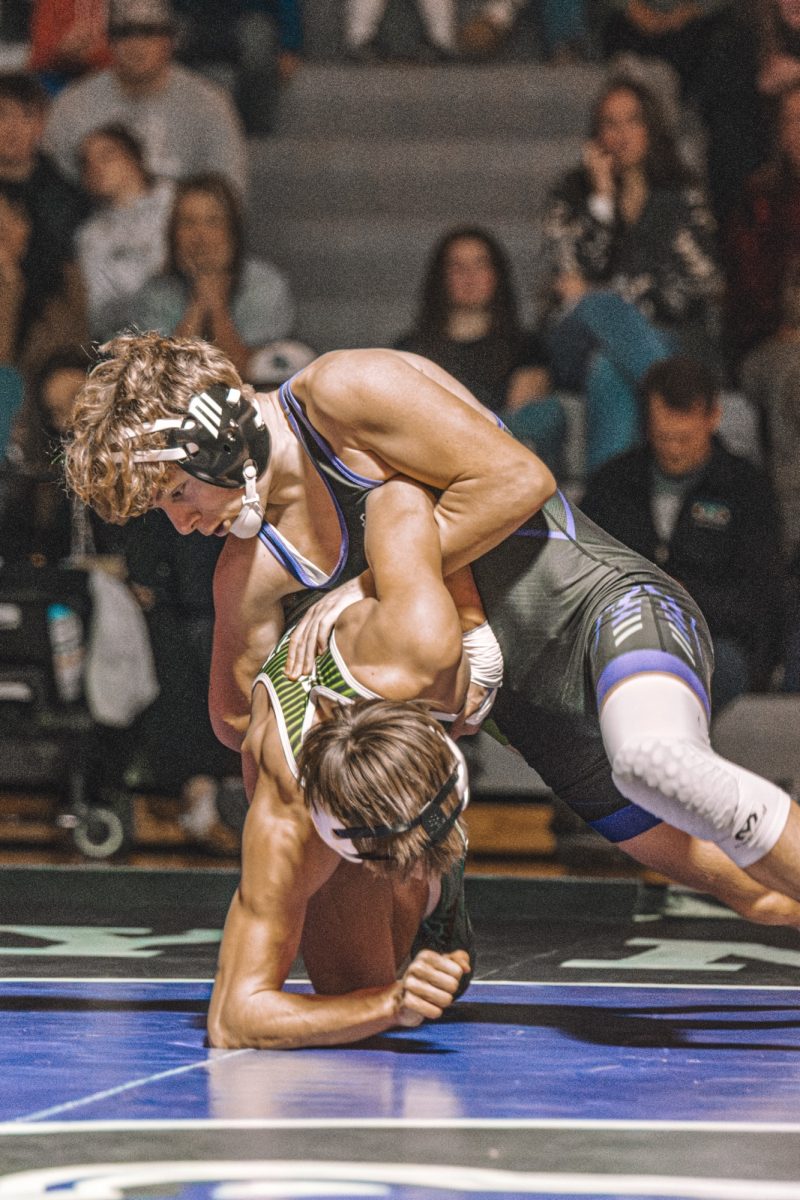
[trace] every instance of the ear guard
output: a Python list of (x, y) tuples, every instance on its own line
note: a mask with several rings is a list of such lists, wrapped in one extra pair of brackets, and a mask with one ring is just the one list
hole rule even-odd
[[(343, 828), (335, 826), (333, 817), (325, 810), (312, 807), (311, 812), (312, 820), (322, 840), (343, 857), (355, 862), (370, 860), (390, 861), (393, 856), (367, 852), (361, 853), (355, 849), (354, 840), (389, 838), (421, 826), (426, 834), (431, 845), (436, 845), (445, 838), (469, 803), (469, 789), (466, 762), (458, 746), (447, 736), (443, 735), (455, 759), (453, 770), (434, 797), (428, 801), (413, 820), (390, 825), (368, 826)], [(452, 812), (446, 816), (442, 812), (442, 807), (455, 788), (458, 801)]]
[[(254, 484), (266, 468), (270, 454), (270, 436), (256, 407), (244, 397), (239, 389), (219, 382), (192, 396), (185, 416), (160, 419), (123, 432), (128, 440), (139, 439), (145, 434), (167, 431), (167, 447), (135, 450), (132, 457), (135, 462), (173, 462), (189, 474), (210, 485), (232, 489), (246, 488), (241, 510), (230, 531), (241, 538), (258, 534), (264, 515)], [(117, 462), (123, 458), (122, 452), (113, 456)]]

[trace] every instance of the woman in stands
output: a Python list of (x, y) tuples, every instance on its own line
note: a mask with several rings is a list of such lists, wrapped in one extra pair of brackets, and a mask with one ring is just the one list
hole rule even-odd
[(59, 349), (87, 344), (89, 335), (84, 287), (78, 267), (54, 252), (52, 240), (39, 231), (28, 205), (12, 184), (0, 183), (0, 363), (18, 371), (26, 394), (30, 395), (37, 375), (47, 359)]
[(112, 336), (124, 321), (125, 304), (148, 280), (163, 268), (166, 250), (166, 230), (174, 194), (174, 182), (164, 179), (155, 181), (147, 170), (142, 143), (121, 123), (111, 123), (93, 131), (84, 138), (79, 151), (82, 185), (95, 204), (95, 210), (79, 229), (76, 238), (76, 252), (87, 287), (91, 333), (100, 341)]
[(552, 269), (552, 307), (547, 326), (557, 381), (564, 387), (586, 391), (588, 468), (592, 469), (640, 439), (640, 414), (636, 399), (637, 382), (653, 362), (679, 350), (707, 357), (715, 351), (713, 329), (716, 302), (721, 290), (721, 277), (715, 258), (715, 226), (701, 188), (681, 159), (655, 97), (640, 82), (620, 77), (609, 81), (596, 103), (581, 165), (559, 181), (549, 198), (544, 219), (545, 242)]
[(242, 219), (238, 198), (221, 175), (210, 174), (188, 178), (178, 184), (167, 233), (167, 263), (165, 271), (145, 284), (128, 304), (128, 320), (140, 328), (178, 336), (199, 336), (213, 343), (226, 354), (246, 378), (253, 350), (288, 335), (294, 322), (294, 305), (286, 279), (270, 262), (245, 254)]
[(536, 334), (522, 326), (507, 253), (495, 237), (482, 228), (461, 226), (443, 235), (429, 258), (415, 327), (395, 344), (397, 348), (427, 356), (465, 385), (486, 407), (500, 414), (510, 430), (531, 446), (556, 472), (560, 463), (566, 424), (561, 404), (551, 392), (551, 379), (544, 345)]

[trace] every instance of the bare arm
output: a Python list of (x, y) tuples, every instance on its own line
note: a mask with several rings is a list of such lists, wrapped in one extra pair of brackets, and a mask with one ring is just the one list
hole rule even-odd
[(337, 643), (353, 673), (362, 683), (385, 698), (400, 700), (428, 698), (450, 711), (460, 709), (469, 680), (469, 668), (462, 651), (461, 628), (455, 604), (443, 580), (440, 542), (431, 494), (417, 484), (397, 476), (372, 493), (367, 499), (365, 549), (372, 572), (377, 597), (347, 609), (336, 622)]
[(442, 544), (444, 574), (449, 574), (484, 554), (510, 535), (554, 493), (556, 480), (543, 462), (494, 423), (474, 400), (466, 403), (464, 389), (443, 385), (450, 377), (429, 363), (423, 372), (409, 357), (393, 351), (338, 351), (320, 358), (299, 376), (294, 389), (308, 408), (313, 421), (353, 468), (373, 477), (403, 474), (441, 493), (435, 510)]
[[(299, 946), (309, 899), (332, 875), (341, 860), (318, 840), (286, 766), (272, 775), (266, 763), (267, 754), (276, 763), (281, 753), (273, 726), (270, 732), (265, 690), (259, 688), (254, 706), (254, 726), (248, 737), (249, 748), (259, 762), (259, 777), (254, 801), (245, 824), (241, 883), (231, 904), (224, 932), (208, 1021), (209, 1038), (213, 1046), (277, 1049), (341, 1044), (356, 1041), (401, 1024), (416, 1025), (427, 1017), (437, 1017), (452, 1000), (467, 964), (425, 950), (412, 963), (415, 974), (396, 981), (389, 963), (386, 986), (364, 988), (341, 995), (328, 996), (286, 993), (282, 989)], [(383, 952), (392, 953), (388, 930)]]
[(212, 725), (219, 740), (234, 750), (240, 751), (249, 722), (252, 684), (258, 672), (282, 634), (284, 621), (280, 600), (286, 581), (279, 576), (271, 559), (261, 553), (257, 540), (242, 541), (229, 536), (218, 563), (214, 578), (215, 621), (209, 694), (209, 706)]

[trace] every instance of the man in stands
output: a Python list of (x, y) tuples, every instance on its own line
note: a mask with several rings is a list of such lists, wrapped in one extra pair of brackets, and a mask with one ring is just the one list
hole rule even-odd
[(718, 382), (712, 371), (690, 359), (678, 356), (654, 363), (640, 384), (646, 413), (647, 443), (609, 461), (590, 478), (580, 505), (585, 513), (611, 534), (680, 581), (700, 607), (708, 623), (714, 648), (715, 668), (712, 683), (712, 703), (715, 711), (742, 692), (764, 687), (780, 653), (786, 576), (780, 549), (780, 525), (773, 490), (763, 470), (727, 449), (716, 435), (722, 414)]
[(242, 196), (246, 180), (246, 152), (241, 128), (232, 101), (222, 90), (199, 75), (173, 61), (176, 25), (168, 0), (110, 0), (109, 35), (113, 59), (111, 67), (65, 88), (53, 103), (45, 131), (45, 146), (62, 170), (73, 179), (78, 175), (78, 150), (87, 132), (115, 121), (127, 126), (144, 144), (148, 168), (154, 176), (177, 179), (211, 171), (223, 173)]

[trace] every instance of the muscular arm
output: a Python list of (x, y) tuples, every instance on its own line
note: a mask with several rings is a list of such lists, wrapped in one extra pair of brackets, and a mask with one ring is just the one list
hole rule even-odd
[(343, 611), (336, 624), (336, 643), (353, 673), (360, 682), (387, 699), (403, 700), (428, 698), (451, 711), (461, 708), (470, 673), (462, 651), (461, 628), (455, 604), (442, 578), (441, 552), (432, 496), (416, 483), (397, 477), (367, 497), (365, 550), (374, 578), (376, 598), (363, 601)]
[(305, 814), (295, 805), (289, 805), (283, 814), (276, 812), (273, 803), (265, 803), (264, 791), (277, 785), (262, 775), (245, 827), (241, 881), (229, 910), (223, 935), (218, 972), (210, 1006), (208, 1026), (210, 1042), (215, 1046), (283, 1049), (354, 1041), (387, 1029), (396, 1022), (399, 1005), (400, 985), (331, 998), (288, 993), (282, 989), (300, 943), (308, 898), (337, 865), (334, 855), (319, 843), (315, 847)]
[(249, 723), (251, 687), (256, 675), (283, 632), (284, 619), (280, 599), (286, 581), (279, 578), (271, 560), (262, 553), (256, 540), (243, 541), (230, 537), (219, 560), (214, 577), (215, 620), (209, 695), (209, 706), (212, 725), (219, 740), (236, 751), (240, 750)]
[[(452, 999), (466, 964), (460, 965), (424, 950), (427, 959), (416, 968), (420, 974), (430, 973), (411, 998), (407, 978), (395, 980), (391, 937), (375, 938), (374, 957), (385, 959), (382, 969), (387, 985), (363, 988), (340, 995), (293, 994), (282, 990), (300, 943), (309, 899), (333, 874), (341, 860), (317, 838), (282, 755), (264, 688), (256, 689), (253, 720), (246, 747), (260, 765), (256, 793), (245, 825), (241, 882), (228, 912), (208, 1020), (209, 1039), (214, 1047), (280, 1049), (348, 1043), (379, 1033), (399, 1024), (417, 1024), (426, 1016), (437, 1016)], [(267, 763), (277, 764), (273, 773)], [(444, 993), (436, 983), (445, 983)]]
[(428, 363), (424, 372), (413, 358), (392, 350), (333, 352), (317, 360), (298, 377), (294, 388), (315, 424), (351, 468), (373, 478), (403, 474), (441, 493), (435, 510), (441, 538), (444, 574), (449, 574), (492, 549), (537, 511), (555, 489), (555, 480), (543, 462), (496, 425), (460, 386)]

